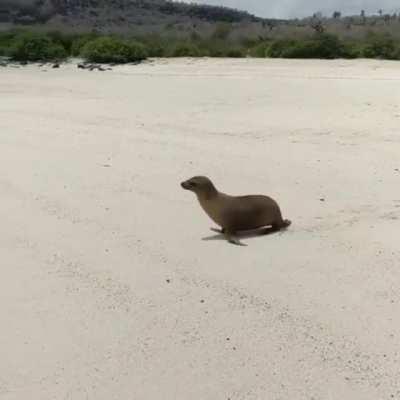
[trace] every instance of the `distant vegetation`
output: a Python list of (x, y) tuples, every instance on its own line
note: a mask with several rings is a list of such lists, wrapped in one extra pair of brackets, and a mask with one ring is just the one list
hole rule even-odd
[(260, 19), (245, 12), (222, 6), (215, 6), (164, 0), (0, 0), (0, 23), (5, 22), (22, 25), (52, 23), (54, 19), (59, 19), (58, 23), (66, 26), (75, 24), (78, 18), (79, 24), (89, 28), (103, 28), (112, 27), (116, 29), (120, 26), (142, 23), (147, 19), (154, 23), (182, 22), (189, 19), (213, 22), (222, 21), (228, 22), (255, 21)]
[(226, 7), (221, 6), (201, 5), (193, 3), (176, 2), (168, 1), (169, 2), (164, 2), (157, 7), (158, 10), (168, 15), (182, 15), (203, 20), (212, 21), (214, 22), (221, 21), (233, 23), (234, 22), (240, 22), (244, 20), (250, 20), (255, 21), (261, 19), (251, 15), (244, 11), (241, 11)]
[(289, 20), (275, 20), (258, 18), (245, 12), (223, 7), (208, 6), (162, 0), (0, 0), (0, 56), (5, 56), (17, 61), (57, 61), (72, 57), (79, 57), (93, 63), (121, 63), (141, 61), (147, 57), (235, 57), (310, 58), (330, 59), (341, 58), (370, 58), (400, 60), (400, 16), (379, 10), (375, 15), (368, 16), (362, 9), (358, 16), (342, 16), (341, 11), (335, 11), (331, 17), (325, 17), (318, 13), (309, 18)]
[(60, 61), (69, 57), (80, 57), (89, 62), (102, 63), (124, 63), (141, 61), (149, 57), (256, 57), (318, 59), (353, 58), (370, 58), (400, 60), (400, 42), (387, 33), (369, 33), (361, 40), (344, 40), (333, 34), (322, 32), (316, 32), (307, 37), (274, 39), (269, 38), (254, 40), (250, 39), (232, 40), (217, 31), (208, 38), (194, 37), (182, 40), (178, 38), (166, 39), (160, 36), (124, 37), (113, 35), (85, 34), (64, 34), (57, 32), (38, 33), (20, 30), (0, 33), (0, 54), (16, 61)]

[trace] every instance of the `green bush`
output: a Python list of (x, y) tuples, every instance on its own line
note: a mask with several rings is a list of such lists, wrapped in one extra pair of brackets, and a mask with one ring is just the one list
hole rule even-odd
[(172, 50), (172, 54), (171, 52), (172, 57), (198, 57), (202, 56), (202, 54), (200, 50), (196, 45), (189, 43), (183, 43), (176, 45)]
[(58, 44), (62, 46), (67, 52), (69, 54), (71, 53), (71, 49), (75, 38), (75, 35), (67, 34), (57, 31), (51, 31), (46, 33), (46, 36), (50, 38), (55, 44)]
[(162, 57), (166, 55), (166, 53), (165, 46), (159, 43), (148, 43), (146, 47), (147, 47), (148, 55), (150, 57)]
[(148, 57), (162, 57), (166, 56), (167, 52), (168, 46), (170, 46), (170, 40), (167, 38), (159, 34), (151, 33), (151, 34), (136, 36), (131, 39), (135, 40), (143, 44), (146, 48)]
[(89, 62), (104, 63), (124, 63), (141, 61), (147, 58), (147, 51), (143, 45), (137, 42), (131, 41), (127, 41), (112, 37), (99, 37), (99, 38), (89, 41), (83, 46), (80, 53), (83, 58)]
[(32, 34), (24, 34), (20, 36), (17, 35), (11, 44), (9, 50), (9, 55), (13, 60), (20, 61), (44, 61), (61, 60), (66, 58), (68, 54), (64, 47), (60, 44), (54, 43), (50, 37), (44, 35)]
[(323, 33), (325, 34), (317, 34), (313, 40), (312, 39), (314, 53), (311, 53), (312, 56), (316, 56), (318, 58), (332, 59), (339, 58), (348, 58), (347, 50), (344, 44), (336, 35)]
[(13, 42), (16, 35), (16, 33), (14, 32), (0, 32), (0, 49), (3, 49), (1, 51), (5, 51), (5, 50), (10, 48), (12, 42)]
[(367, 43), (364, 47), (362, 55), (367, 58), (393, 59), (399, 59), (399, 50), (394, 40), (390, 35), (384, 34), (376, 34), (372, 33), (367, 36)]
[(0, 56), (3, 57), (8, 57), (10, 54), (11, 47), (14, 41), (17, 34), (16, 31), (11, 31), (7, 32), (0, 32)]
[(353, 59), (360, 58), (364, 55), (362, 55), (363, 51), (363, 48), (361, 44), (356, 42), (344, 42), (344, 58)]
[(271, 44), (268, 48), (266, 52), (266, 56), (273, 58), (284, 58), (286, 57), (286, 53), (297, 46), (300, 43), (292, 39), (281, 39), (273, 42)]
[(396, 49), (394, 51), (391, 55), (390, 59), (393, 60), (400, 60), (400, 47), (396, 47)]
[(269, 43), (265, 42), (261, 43), (260, 43), (254, 46), (249, 49), (249, 54), (251, 57), (260, 58), (264, 58), (268, 55), (267, 54), (269, 47)]
[(210, 57), (216, 58), (225, 57), (226, 55), (226, 50), (221, 46), (210, 46), (212, 47), (208, 48), (208, 53)]
[(200, 51), (203, 56), (207, 56), (217, 58), (227, 57), (232, 58), (240, 58), (245, 57), (247, 53), (247, 49), (245, 46), (238, 44), (233, 44), (229, 42), (218, 40), (204, 39), (206, 40), (201, 41), (199, 45)]
[(246, 56), (244, 49), (238, 48), (231, 48), (226, 51), (226, 57), (231, 58), (242, 58)]
[(76, 57), (80, 56), (83, 48), (89, 41), (92, 41), (100, 37), (96, 34), (83, 34), (79, 35), (76, 35), (73, 40), (71, 46), (70, 50), (70, 54), (74, 57)]
[(295, 58), (304, 59), (324, 59), (347, 58), (351, 58), (352, 56), (350, 49), (336, 36), (331, 34), (327, 34), (317, 34), (310, 39), (302, 40), (281, 40), (273, 43), (269, 48), (267, 52), (269, 57)]

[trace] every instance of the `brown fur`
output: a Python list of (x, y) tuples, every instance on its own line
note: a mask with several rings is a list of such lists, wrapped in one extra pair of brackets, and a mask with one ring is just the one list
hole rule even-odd
[(284, 229), (289, 226), (292, 222), (283, 219), (279, 206), (276, 201), (269, 197), (261, 195), (239, 196), (232, 196), (219, 192), (208, 177), (197, 176), (186, 181), (181, 184), (184, 189), (193, 191), (197, 196), (202, 208), (213, 221), (220, 226), (229, 240), (238, 243), (231, 237), (236, 233), (242, 231), (254, 230), (269, 226), (276, 230)]

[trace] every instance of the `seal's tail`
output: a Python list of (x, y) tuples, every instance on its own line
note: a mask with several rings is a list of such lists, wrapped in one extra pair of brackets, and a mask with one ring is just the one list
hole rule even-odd
[(293, 223), (290, 220), (286, 219), (284, 221), (283, 219), (282, 228), (283, 229), (287, 228)]

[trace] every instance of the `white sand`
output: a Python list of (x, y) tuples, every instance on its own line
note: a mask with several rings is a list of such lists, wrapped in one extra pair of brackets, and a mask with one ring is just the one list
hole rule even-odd
[[(72, 65), (44, 72), (38, 67), (0, 68), (0, 221), (2, 278), (0, 282), (0, 400), (206, 400), (379, 400), (400, 398), (400, 267), (399, 236), (400, 220), (400, 99), (400, 63), (370, 61), (340, 61), (182, 60), (115, 68), (112, 72), (83, 72)], [(233, 194), (266, 193), (276, 198), (293, 225), (287, 233), (244, 239), (248, 247), (231, 246), (210, 231), (213, 224), (204, 216), (193, 195), (180, 189), (179, 182), (196, 174), (210, 175), (220, 190)]]

